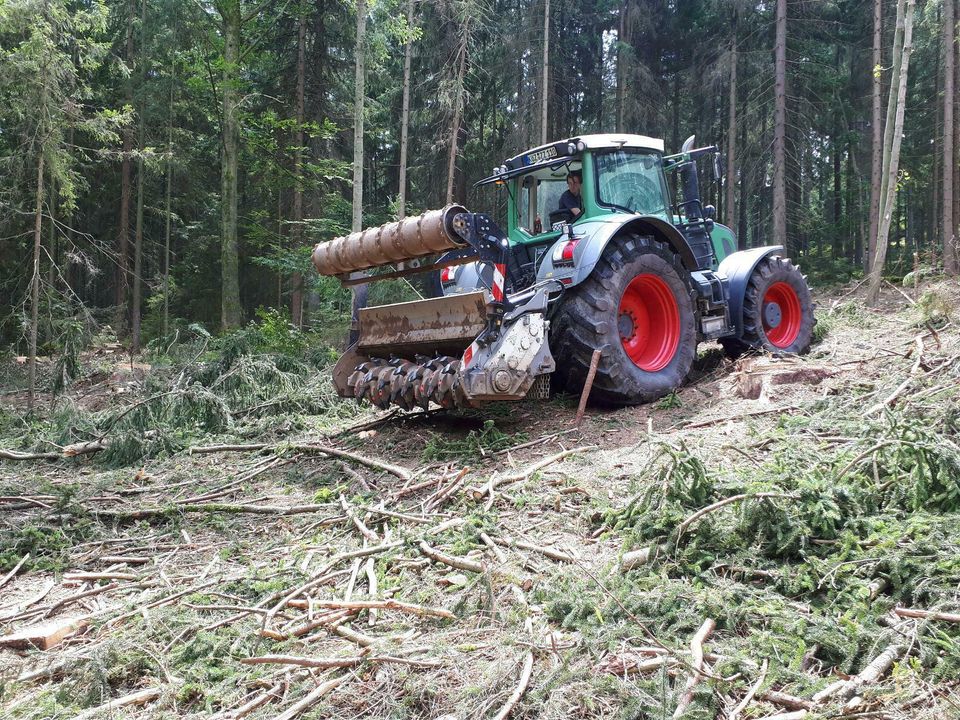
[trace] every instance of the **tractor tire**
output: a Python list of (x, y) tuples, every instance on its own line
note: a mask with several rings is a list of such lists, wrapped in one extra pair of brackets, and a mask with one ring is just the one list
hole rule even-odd
[(617, 237), (609, 242), (589, 277), (563, 296), (553, 319), (551, 344), (557, 365), (555, 377), (567, 392), (580, 392), (586, 380), (594, 350), (600, 349), (602, 353), (590, 395), (592, 401), (601, 405), (620, 406), (649, 402), (669, 393), (684, 383), (695, 357), (697, 341), (696, 321), (687, 274), (678, 256), (667, 246), (653, 239), (630, 234)]
[(804, 354), (810, 349), (815, 322), (814, 306), (809, 289), (803, 276), (790, 260), (776, 255), (762, 259), (752, 273), (746, 289), (742, 307), (743, 319), (743, 334), (741, 338), (723, 338), (721, 342), (727, 354), (734, 357), (747, 351), (761, 349), (774, 354)]

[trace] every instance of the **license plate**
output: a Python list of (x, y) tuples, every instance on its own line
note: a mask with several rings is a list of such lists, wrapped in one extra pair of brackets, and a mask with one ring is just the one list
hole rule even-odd
[(558, 155), (556, 148), (552, 146), (547, 148), (529, 153), (526, 157), (526, 164), (528, 165), (535, 164), (554, 157)]

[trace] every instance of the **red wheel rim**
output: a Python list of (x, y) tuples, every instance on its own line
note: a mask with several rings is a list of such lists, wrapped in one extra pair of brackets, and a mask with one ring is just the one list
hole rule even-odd
[(651, 274), (640, 274), (633, 279), (624, 291), (618, 310), (618, 327), (623, 348), (633, 363), (643, 371), (656, 372), (667, 366), (675, 356), (680, 336), (679, 306), (669, 286), (658, 276)]
[(764, 332), (768, 341), (777, 348), (786, 348), (793, 344), (800, 332), (802, 317), (802, 312), (799, 298), (794, 288), (786, 282), (780, 281), (771, 285), (764, 294), (761, 309)]

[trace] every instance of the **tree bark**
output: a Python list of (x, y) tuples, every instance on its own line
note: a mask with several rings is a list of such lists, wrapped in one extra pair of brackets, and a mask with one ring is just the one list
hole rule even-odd
[[(356, 13), (355, 74), (354, 115), (353, 191), (352, 204), (352, 232), (359, 232), (362, 228), (364, 155), (363, 140), (364, 125), (365, 73), (365, 52), (366, 0), (357, 0)], [(369, 287), (365, 284), (352, 287), (352, 303), (350, 343), (356, 342), (359, 331), (359, 310), (366, 305)]]
[(736, 219), (735, 204), (736, 176), (736, 144), (737, 122), (737, 77), (738, 49), (736, 35), (736, 17), (735, 15), (733, 28), (734, 36), (730, 53), (730, 63), (728, 107), (727, 149), (724, 212), (725, 224), (732, 229), (735, 225)]
[(458, 48), (457, 68), (454, 89), (454, 112), (451, 126), (447, 173), (447, 183), (445, 199), (446, 204), (453, 203), (455, 171), (459, 145), (460, 128), (462, 121), (464, 98), (464, 85), (465, 79), (468, 47), (469, 25), (470, 20), (467, 16), (460, 31), (460, 40)]
[[(124, 331), (127, 320), (127, 312), (129, 280), (129, 250), (130, 240), (129, 236), (131, 193), (131, 157), (133, 145), (133, 137), (132, 128), (127, 124), (122, 132), (121, 197), (117, 247), (118, 257), (115, 296), (117, 333)], [(128, 67), (132, 66), (134, 52), (133, 31), (136, 12), (136, 0), (130, 0), (128, 11), (125, 39), (125, 55), (124, 60)], [(128, 78), (126, 85), (126, 98), (128, 106), (133, 104), (132, 78)]]
[(775, 54), (775, 92), (773, 182), (773, 242), (787, 247), (786, 186), (786, 44), (787, 6), (786, 0), (776, 0)]
[(905, 6), (903, 0), (898, 0), (896, 21), (892, 48), (890, 85), (884, 127), (881, 166), (880, 189), (880, 203), (878, 219), (878, 239), (880, 234), (880, 226), (885, 213), (888, 196), (887, 191), (891, 153), (893, 145), (894, 126), (897, 108), (895, 88), (898, 82), (902, 65), (902, 58), (903, 36), (905, 24)]
[(944, 272), (949, 275), (956, 275), (959, 269), (956, 242), (956, 229), (954, 225), (954, 184), (955, 180), (954, 149), (955, 58), (956, 26), (954, 7), (954, 0), (943, 0), (943, 47), (944, 87), (942, 149), (942, 227)]
[(37, 168), (37, 184), (35, 208), (34, 239), (32, 272), (30, 296), (31, 300), (31, 314), (29, 332), (28, 371), (28, 413), (32, 413), (35, 406), (36, 380), (36, 366), (39, 306), (40, 264), (42, 233), (42, 214), (44, 194), (44, 164), (45, 158), (43, 149), (41, 144)]
[(543, 50), (542, 61), (541, 106), (541, 121), (540, 125), (541, 129), (541, 144), (546, 144), (548, 141), (548, 107), (549, 85), (549, 66), (550, 12), (550, 0), (544, 0)]
[(876, 242), (880, 210), (880, 199), (882, 164), (883, 120), (881, 112), (881, 101), (882, 79), (881, 71), (882, 55), (882, 0), (874, 0), (872, 57), (873, 61), (872, 108), (872, 148), (871, 171), (870, 221), (867, 244), (867, 250), (864, 255), (864, 271), (869, 273), (876, 253)]
[(171, 206), (172, 184), (173, 148), (174, 98), (175, 78), (175, 63), (171, 60), (169, 109), (168, 120), (168, 142), (166, 164), (165, 213), (164, 249), (163, 293), (164, 297), (163, 304), (163, 337), (169, 336), (169, 300), (170, 290), (169, 286), (171, 245)]
[[(954, 98), (953, 119), (954, 123), (953, 136), (953, 156), (954, 176), (953, 189), (954, 193), (953, 200), (953, 231), (955, 236), (954, 257), (958, 272), (960, 272), (960, 181), (958, 181), (957, 170), (960, 166), (960, 97), (960, 93), (956, 92), (960, 79), (960, 41), (958, 41), (959, 30), (954, 36), (954, 47), (955, 51), (954, 64)], [(955, 7), (954, 18), (955, 22), (959, 19)]]
[(627, 35), (628, 28), (629, 0), (622, 0), (619, 10), (619, 19), (616, 55), (617, 59), (616, 110), (616, 118), (615, 129), (617, 133), (624, 131), (625, 119), (628, 52), (627, 47), (628, 40)]
[[(891, 80), (887, 117), (888, 131), (884, 138), (889, 137), (890, 145), (884, 147), (884, 169), (882, 202), (883, 214), (879, 220), (876, 253), (871, 272), (867, 300), (868, 304), (875, 304), (878, 298), (887, 249), (891, 222), (897, 196), (897, 180), (905, 111), (909, 62), (912, 51), (912, 32), (915, 7), (915, 0), (903, 0), (899, 0), (897, 10), (897, 25), (893, 47), (894, 71)], [(897, 82), (895, 95), (893, 81)]]
[[(137, 197), (135, 227), (133, 290), (131, 313), (131, 349), (133, 353), (139, 353), (141, 344), (141, 321), (143, 244), (144, 165), (143, 161), (144, 137), (144, 107), (138, 108), (138, 134), (137, 141), (138, 147), (137, 170)], [(140, 86), (142, 91), (146, 80), (146, 45), (145, 38), (146, 16), (146, 0), (141, 0), (140, 31)]]
[(410, 100), (411, 67), (413, 32), (414, 0), (407, 0), (407, 34), (404, 51), (403, 82), (403, 90), (401, 118), (398, 202), (398, 217), (402, 220), (406, 215), (406, 195), (409, 134)]
[(222, 239), (221, 248), (221, 323), (224, 330), (237, 329), (241, 323), (241, 306), (239, 284), (238, 216), (238, 166), (239, 144), (238, 90), (242, 20), (240, 0), (225, 0), (222, 5), (221, 14), (223, 22), (224, 47), (222, 81), (222, 139), (221, 198)]
[[(294, 135), (294, 184), (292, 202), (292, 244), (294, 249), (299, 249), (303, 244), (303, 200), (302, 173), (304, 142), (305, 64), (307, 16), (305, 6), (301, 6), (298, 25), (296, 97), (295, 101), (296, 127)], [(294, 326), (303, 328), (303, 274), (295, 271), (291, 278), (292, 289), (291, 298), (291, 319)]]

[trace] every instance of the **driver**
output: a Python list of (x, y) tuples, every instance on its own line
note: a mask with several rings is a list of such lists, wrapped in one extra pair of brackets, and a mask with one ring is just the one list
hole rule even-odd
[(579, 217), (583, 210), (581, 193), (582, 181), (582, 171), (578, 170), (573, 170), (567, 176), (566, 181), (568, 189), (561, 195), (559, 202), (559, 210), (569, 210), (574, 218)]

